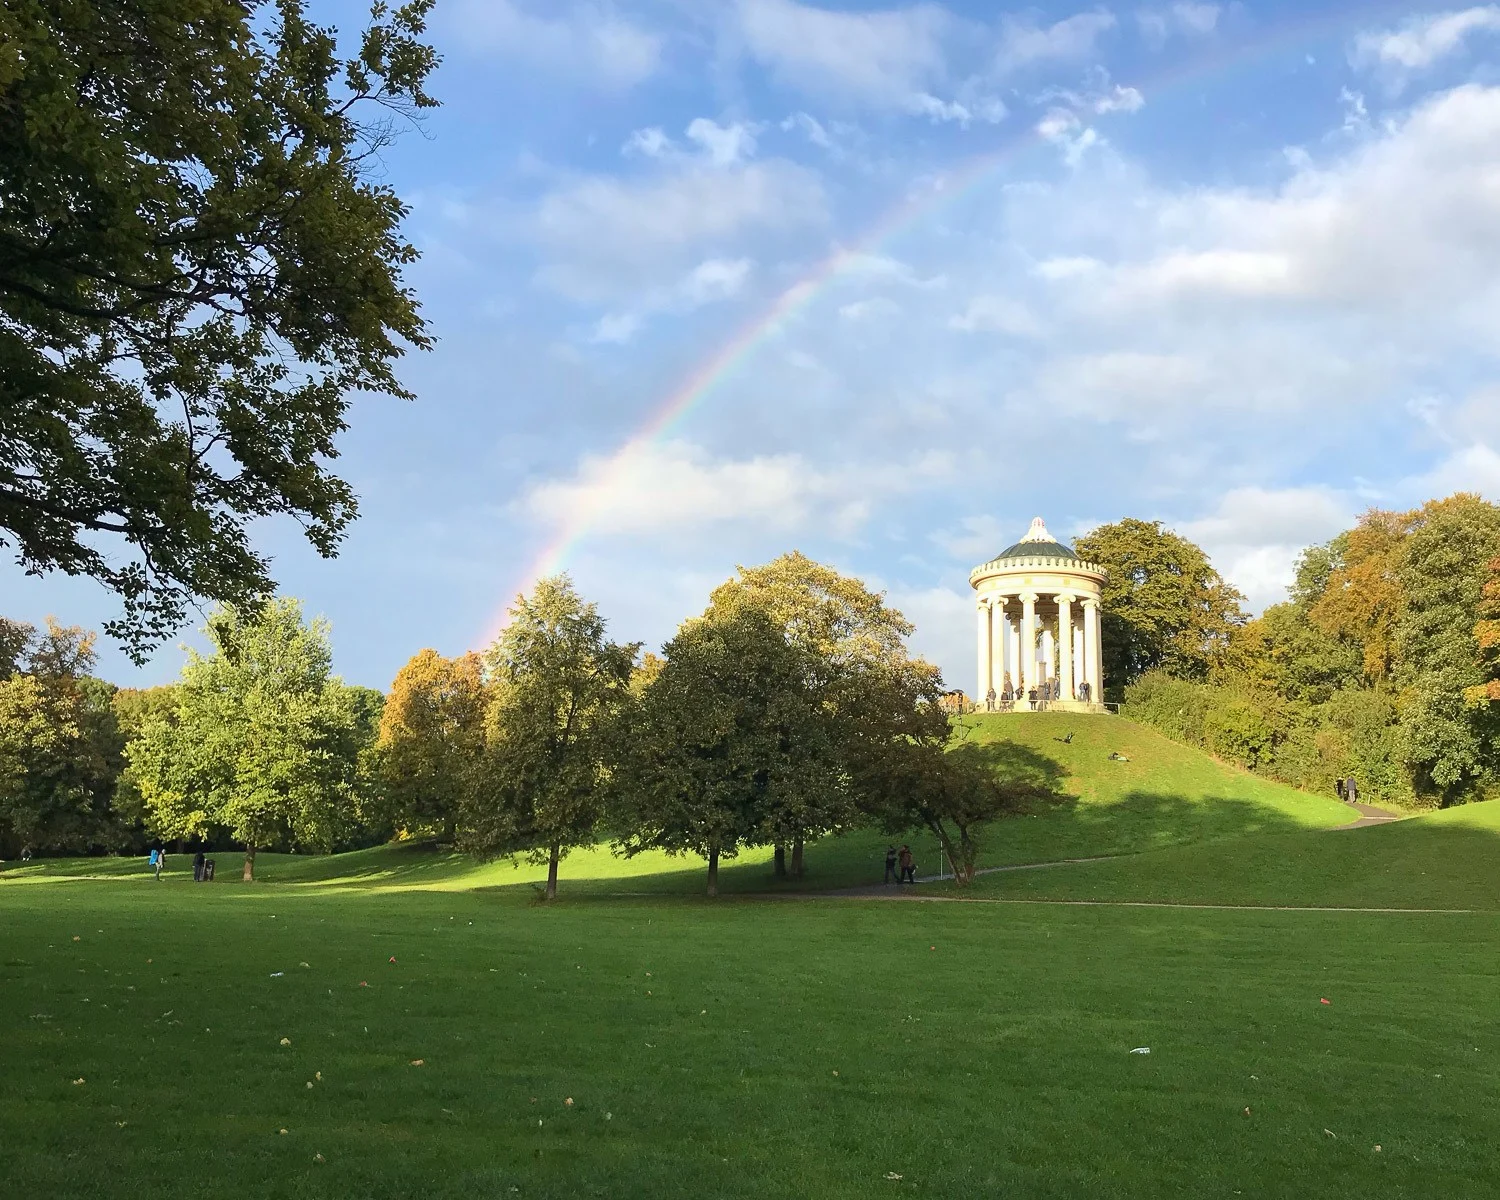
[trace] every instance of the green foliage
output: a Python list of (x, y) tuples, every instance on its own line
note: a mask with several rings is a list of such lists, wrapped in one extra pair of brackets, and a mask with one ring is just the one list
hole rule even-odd
[(1243, 596), (1219, 576), (1200, 547), (1156, 523), (1131, 518), (1104, 525), (1077, 541), (1080, 555), (1105, 567), (1109, 575), (1103, 591), (1102, 637), (1105, 681), (1113, 697), (1148, 672), (1161, 669), (1181, 678), (1202, 678), (1222, 660), (1233, 630), (1244, 621)]
[(781, 840), (818, 790), (840, 788), (835, 745), (817, 695), (807, 687), (809, 651), (790, 642), (783, 627), (760, 605), (720, 602), (701, 618), (687, 623), (664, 648), (662, 668), (644, 689), (630, 729), (628, 754), (622, 759), (623, 847), (630, 854), (653, 848), (699, 854), (709, 862), (708, 893), (716, 896), (719, 860), (736, 856), (741, 847)]
[(1475, 628), (1487, 575), (1487, 564), (1500, 553), (1500, 508), (1472, 495), (1460, 494), (1446, 500), (1430, 502), (1417, 514), (1402, 550), (1398, 573), (1405, 601), (1394, 633), (1398, 657), (1396, 677), (1401, 689), (1404, 756), (1418, 792), (1446, 805), (1476, 791), (1493, 778), (1496, 749), (1500, 746), (1500, 710), (1465, 704), (1464, 693), (1486, 682)]
[(178, 627), (193, 595), (244, 605), (272, 590), (266, 559), (252, 548), (247, 527), (269, 514), (294, 516), (319, 554), (333, 555), (356, 508), (350, 487), (327, 472), (353, 393), (409, 396), (393, 369), (404, 348), (431, 344), (402, 272), (417, 256), (400, 229), (408, 209), (381, 178), (379, 155), (395, 125), (435, 103), (423, 89), (437, 57), (421, 39), (432, 0), (376, 5), (353, 57), (341, 60), (333, 31), (308, 22), (301, 0), (13, 0), (0, 9), (0, 470), (0, 523), (23, 568), (94, 576), (123, 597), (124, 615), (106, 628), (139, 657)]
[(597, 607), (580, 599), (566, 575), (540, 580), (530, 597), (519, 596), (510, 612), (510, 622), (486, 656), (493, 689), (487, 716), (487, 748), (481, 781), (464, 795), (459, 844), (480, 856), (525, 853), (550, 861), (546, 898), (555, 898), (559, 860), (571, 848), (592, 841), (603, 815), (620, 714), (629, 703), (633, 665), (639, 646), (611, 643)]
[(458, 814), (480, 779), (485, 755), (485, 717), (490, 698), (485, 685), (482, 659), (473, 652), (452, 660), (426, 648), (413, 657), (397, 675), (379, 719), (377, 754), (384, 813), (394, 826), (405, 831), (437, 831), (446, 842), (453, 842)]
[(0, 682), (0, 854), (11, 854), (28, 845), (35, 851), (116, 846), (122, 837), (111, 810), (124, 742), (110, 703), (113, 687), (89, 676), (95, 660), (94, 636), (76, 627), (64, 627), (49, 618), (46, 631), (38, 636), (30, 627), (7, 621), (7, 637), (16, 669)]
[(178, 684), (172, 713), (151, 718), (127, 749), (133, 777), (145, 803), (152, 828), (163, 837), (203, 837), (219, 829), (247, 847), (245, 874), (251, 876), (256, 849), (288, 847), (326, 851), (358, 825), (360, 810), (360, 754), (370, 730), (369, 704), (332, 674), (328, 625), (321, 619), (305, 624), (298, 601), (279, 598), (253, 611), (222, 607), (211, 614), (206, 629), (215, 651), (207, 657), (191, 651)]

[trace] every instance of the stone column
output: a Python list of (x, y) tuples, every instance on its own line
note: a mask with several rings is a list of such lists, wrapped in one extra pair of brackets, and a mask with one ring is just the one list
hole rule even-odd
[(1085, 667), (1086, 677), (1090, 685), (1092, 703), (1102, 703), (1102, 650), (1100, 638), (1100, 623), (1099, 604), (1096, 598), (1086, 598), (1084, 602), (1085, 634)]
[(1074, 700), (1073, 671), (1073, 638), (1072, 595), (1065, 593), (1060, 593), (1057, 598), (1059, 610), (1058, 629), (1058, 659), (1057, 672), (1062, 688), (1061, 699), (1069, 701)]
[(974, 699), (977, 706), (983, 710), (985, 703), (990, 673), (991, 630), (990, 607), (988, 600), (980, 599), (977, 604), (977, 672), (976, 693)]
[(1036, 593), (1026, 592), (1021, 594), (1022, 608), (1022, 616), (1020, 636), (1020, 670), (1024, 675), (1025, 687), (1027, 691), (1036, 684), (1036, 617), (1035, 606), (1037, 598)]
[(1021, 659), (1020, 650), (1020, 626), (1019, 617), (1007, 617), (1007, 642), (1009, 662), (1008, 670), (1011, 676), (1012, 685), (1016, 686), (1019, 676)]
[(1078, 694), (1078, 686), (1086, 677), (1086, 659), (1083, 620), (1083, 614), (1081, 605), (1076, 618), (1075, 626), (1072, 632), (1074, 640), (1074, 653), (1075, 695)]

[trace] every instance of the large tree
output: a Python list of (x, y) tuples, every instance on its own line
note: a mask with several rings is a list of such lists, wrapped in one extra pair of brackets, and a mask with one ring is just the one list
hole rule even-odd
[(1466, 701), (1475, 707), (1500, 706), (1500, 556), (1487, 563), (1487, 578), (1484, 584), (1474, 634), (1479, 653), (1479, 664), (1483, 681), (1470, 685), (1465, 692)]
[(21, 848), (75, 850), (116, 843), (118, 831), (111, 807), (122, 764), (123, 740), (111, 706), (112, 687), (90, 676), (95, 658), (93, 634), (49, 620), (45, 632), (38, 634), (28, 625), (4, 621), (0, 636), (11, 669), (0, 682), (0, 857), (8, 857)]
[(1401, 724), (1405, 758), (1418, 792), (1446, 805), (1462, 799), (1494, 774), (1495, 753), (1500, 747), (1500, 713), (1491, 706), (1466, 705), (1465, 694), (1486, 681), (1475, 627), (1491, 560), (1500, 554), (1500, 508), (1475, 495), (1461, 494), (1427, 504), (1413, 516), (1411, 530), (1403, 542), (1398, 573), (1404, 600), (1395, 626), (1396, 678), (1401, 690)]
[(1096, 529), (1076, 542), (1078, 554), (1105, 567), (1108, 573), (1102, 599), (1102, 644), (1105, 675), (1111, 695), (1116, 695), (1146, 672), (1159, 669), (1181, 678), (1203, 678), (1223, 657), (1231, 632), (1244, 621), (1243, 596), (1220, 576), (1200, 547), (1156, 522), (1129, 518)]
[[(1311, 601), (1304, 606), (1312, 623), (1325, 633), (1361, 648), (1364, 673), (1372, 683), (1385, 682), (1394, 664), (1396, 627), (1406, 600), (1399, 572), (1405, 543), (1417, 514), (1372, 509), (1363, 514), (1354, 528), (1338, 536), (1324, 548), (1312, 548), (1304, 558), (1299, 577), (1299, 593)], [(1316, 591), (1307, 577), (1320, 571), (1325, 562), (1329, 568)]]
[(608, 788), (617, 717), (628, 701), (637, 645), (609, 642), (605, 623), (594, 604), (582, 601), (566, 575), (540, 580), (530, 596), (517, 597), (508, 624), (486, 656), (494, 691), (488, 710), (486, 759), (481, 780), (465, 797), (459, 845), (484, 856), (523, 853), (548, 864), (546, 899), (556, 898), (559, 862), (570, 848), (591, 842), (597, 833)]
[(301, 0), (12, 0), (0, 8), (0, 534), (27, 571), (93, 575), (123, 597), (123, 615), (106, 629), (138, 657), (178, 627), (193, 595), (243, 605), (272, 591), (266, 559), (251, 547), (249, 526), (267, 515), (292, 515), (320, 554), (333, 555), (356, 508), (350, 487), (327, 471), (355, 392), (408, 397), (392, 368), (404, 349), (431, 341), (401, 272), (417, 255), (400, 230), (407, 208), (382, 179), (379, 155), (400, 122), (435, 103), (423, 89), (437, 58), (421, 38), (432, 0), (374, 4), (370, 24), (344, 58), (332, 30), (309, 23)]
[(379, 768), (387, 814), (399, 826), (409, 830), (436, 829), (446, 843), (453, 841), (458, 813), (479, 778), (485, 755), (485, 717), (489, 700), (481, 656), (473, 652), (451, 659), (424, 648), (397, 673), (380, 719), (378, 743)]
[(837, 757), (815, 695), (807, 690), (807, 652), (789, 641), (783, 628), (759, 606), (729, 603), (713, 605), (703, 617), (687, 622), (664, 648), (664, 664), (642, 693), (621, 762), (622, 848), (629, 855), (651, 848), (701, 855), (708, 863), (707, 894), (717, 896), (719, 864), (746, 846), (771, 843), (786, 836), (782, 822), (806, 804), (809, 793), (821, 787), (837, 787)]
[[(736, 605), (754, 605), (782, 629), (789, 644), (801, 652), (807, 701), (822, 719), (821, 744), (835, 754), (837, 743), (847, 733), (859, 702), (859, 681), (870, 668), (907, 660), (906, 640), (914, 627), (899, 611), (887, 605), (883, 594), (871, 591), (864, 582), (793, 551), (757, 568), (740, 566), (735, 577), (713, 590), (709, 613), (724, 612)], [(774, 836), (776, 876), (787, 875), (785, 849), (791, 846), (791, 876), (803, 876), (805, 842), (849, 825), (857, 814), (843, 774), (831, 765), (808, 766), (807, 786), (798, 793), (782, 791), (783, 809), (767, 815)]]
[(361, 738), (373, 734), (355, 692), (332, 674), (328, 622), (304, 622), (298, 601), (279, 598), (251, 611), (222, 607), (210, 616), (206, 630), (215, 650), (207, 656), (191, 651), (176, 690), (173, 711), (150, 720), (128, 748), (132, 776), (145, 802), (151, 827), (164, 837), (205, 836), (221, 830), (245, 846), (244, 880), (252, 881), (256, 851), (281, 847), (326, 851), (358, 821)]

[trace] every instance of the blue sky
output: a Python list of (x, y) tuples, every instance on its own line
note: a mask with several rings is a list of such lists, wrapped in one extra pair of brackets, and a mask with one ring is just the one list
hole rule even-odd
[[(351, 681), (381, 687), (423, 645), (453, 654), (482, 643), (544, 549), (572, 533), (564, 564), (621, 638), (659, 643), (735, 568), (795, 547), (877, 584), (919, 625), (914, 643), (967, 686), (973, 629), (966, 574), (1043, 517), (1062, 538), (1126, 515), (1161, 519), (1200, 542), (1257, 607), (1279, 598), (1297, 550), (1339, 531), (1367, 506), (1405, 506), (1464, 487), (1500, 499), (1500, 6), (1164, 2), (1135, 6), (800, 3), (788, 0), (441, 0), (432, 32), (445, 61), (432, 87), (445, 107), (387, 153), (387, 177), (414, 206), (409, 228), (424, 257), (410, 273), (439, 343), (402, 366), (419, 402), (359, 401), (338, 467), (360, 492), (363, 516), (336, 561), (318, 560), (288, 523), (259, 530), (284, 589), (333, 621), (337, 668)], [(25, 579), (13, 567), (0, 576), (0, 612), (98, 626), (118, 605), (88, 581)], [(652, 440), (635, 437), (685, 381), (800, 286), (786, 316), (768, 326), (680, 419)], [(106, 645), (100, 671), (123, 684), (170, 680), (183, 658), (175, 644), (138, 672)], [(318, 18), (355, 31), (360, 4), (313, 3)], [(830, 255), (842, 255), (833, 275), (804, 287)]]

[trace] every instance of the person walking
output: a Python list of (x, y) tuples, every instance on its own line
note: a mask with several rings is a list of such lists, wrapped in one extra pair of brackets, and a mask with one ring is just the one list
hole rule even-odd
[(897, 874), (898, 851), (893, 845), (886, 850), (884, 884), (889, 885), (894, 882), (900, 883)]
[(1346, 802), (1353, 804), (1357, 803), (1358, 797), (1358, 787), (1354, 778), (1350, 777), (1345, 780), (1345, 798)]
[(898, 858), (899, 871), (898, 878), (898, 886), (903, 883), (914, 883), (914, 857), (908, 845), (903, 845), (900, 850)]
[(1346, 780), (1341, 777), (1336, 780), (1336, 793), (1341, 801), (1347, 801), (1345, 786), (1346, 788)]
[(161, 878), (165, 862), (165, 853), (164, 848), (158, 847), (154, 852), (154, 862), (155, 878), (159, 882)]
[(194, 882), (204, 882), (205, 863), (206, 858), (201, 846), (195, 855), (193, 862), (194, 876)]

